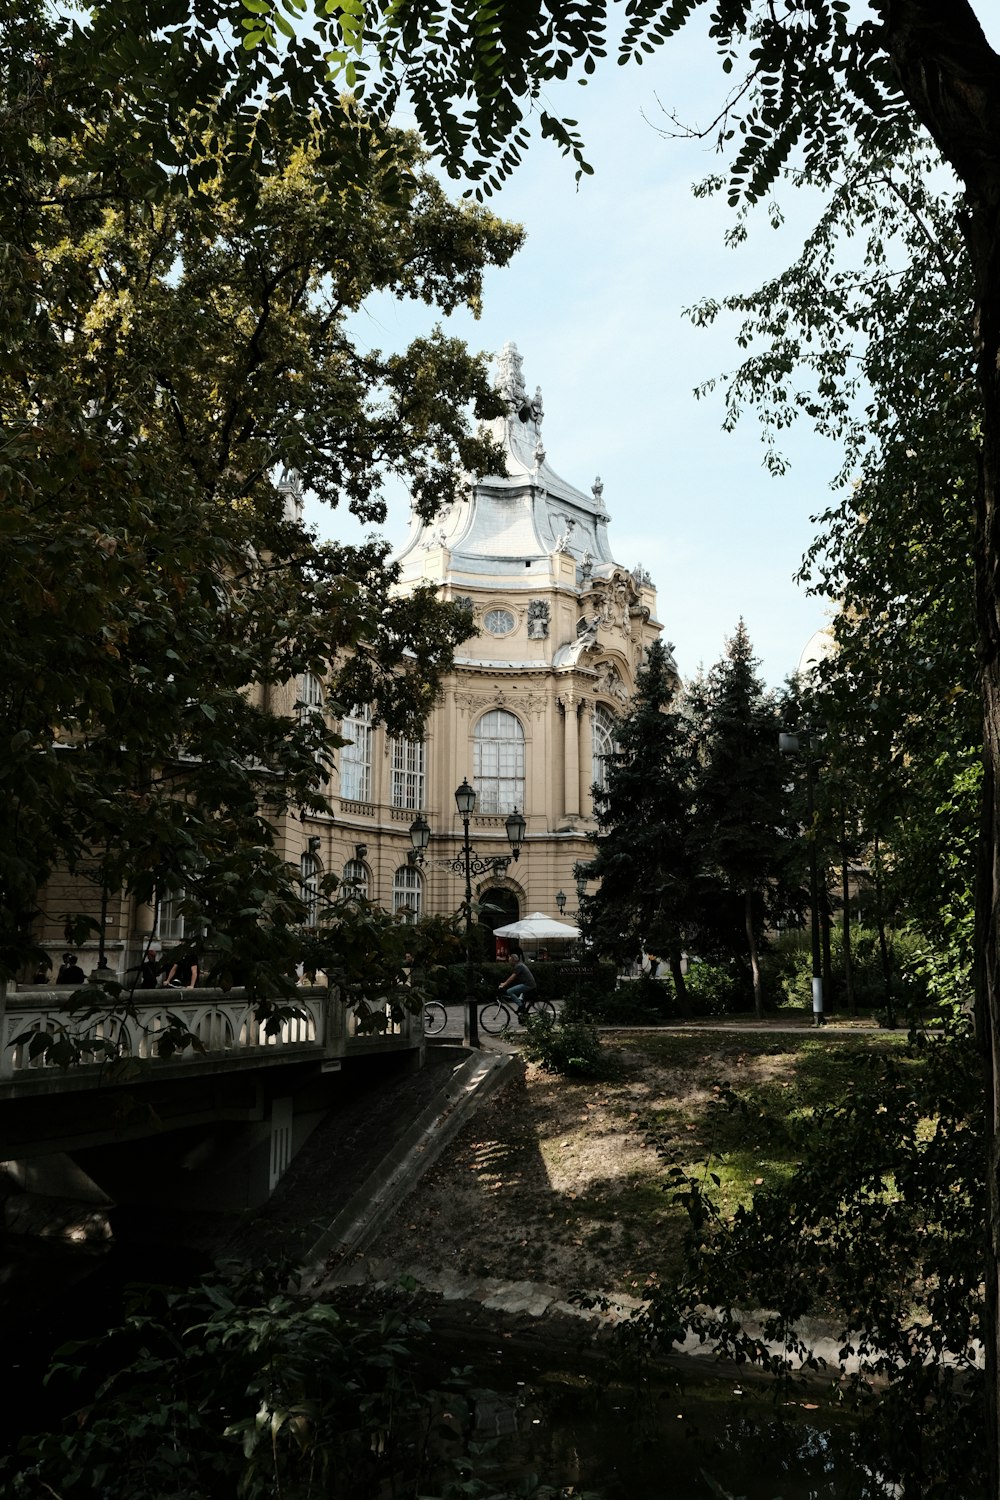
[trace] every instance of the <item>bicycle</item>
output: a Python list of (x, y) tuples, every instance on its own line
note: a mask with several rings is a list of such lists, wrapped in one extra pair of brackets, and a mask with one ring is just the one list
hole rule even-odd
[(434, 1001), (427, 1001), (424, 1005), (423, 1015), (424, 1019), (424, 1036), (434, 1036), (440, 1034), (445, 1028), (448, 1018), (447, 1010), (442, 1003)]
[[(498, 993), (497, 998), (480, 1009), (479, 1021), (482, 1028), (488, 1035), (498, 1035), (511, 1025), (511, 1009)], [(518, 1020), (523, 1024), (528, 1014), (533, 1013), (544, 1017), (553, 1023), (556, 1018), (555, 1007), (551, 1001), (538, 997), (537, 993), (522, 1000), (520, 1008), (522, 1013)]]

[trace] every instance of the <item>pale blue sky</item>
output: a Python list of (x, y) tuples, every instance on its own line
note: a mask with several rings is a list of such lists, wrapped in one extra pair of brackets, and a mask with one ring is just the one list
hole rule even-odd
[[(646, 566), (658, 589), (659, 614), (684, 676), (717, 660), (740, 615), (745, 620), (767, 683), (778, 685), (794, 670), (806, 641), (829, 617), (825, 601), (808, 598), (792, 579), (815, 532), (809, 518), (831, 502), (830, 482), (839, 465), (837, 450), (802, 426), (784, 444), (793, 462), (785, 478), (773, 479), (762, 466), (763, 447), (752, 415), (733, 436), (722, 433), (722, 395), (694, 400), (693, 386), (737, 363), (733, 320), (706, 331), (693, 328), (681, 310), (702, 298), (755, 287), (791, 260), (812, 217), (790, 187), (781, 200), (791, 212), (785, 229), (774, 232), (759, 214), (747, 245), (733, 250), (723, 244), (732, 216), (723, 199), (695, 200), (690, 187), (725, 161), (701, 142), (665, 140), (647, 122), (662, 118), (658, 101), (697, 124), (708, 124), (720, 101), (722, 76), (711, 43), (696, 31), (675, 39), (641, 68), (606, 65), (585, 88), (570, 82), (549, 97), (550, 107), (578, 118), (596, 174), (575, 186), (572, 164), (540, 140), (492, 204), (527, 230), (527, 244), (508, 269), (488, 274), (481, 320), (457, 314), (444, 325), (477, 349), (496, 352), (508, 338), (518, 344), (529, 390), (540, 384), (545, 402), (544, 437), (549, 462), (565, 479), (587, 490), (598, 472), (604, 480), (611, 548), (619, 562)], [(433, 322), (430, 310), (379, 301), (355, 325), (359, 339), (382, 349), (397, 347)], [(404, 539), (407, 509), (394, 504), (385, 532), (395, 545)], [(351, 527), (338, 515), (321, 528), (346, 540)]]

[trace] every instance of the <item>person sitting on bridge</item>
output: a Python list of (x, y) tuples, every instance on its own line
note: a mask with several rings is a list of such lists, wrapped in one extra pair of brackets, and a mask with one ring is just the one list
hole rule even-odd
[(519, 955), (511, 955), (509, 960), (512, 970), (511, 975), (497, 987), (501, 991), (507, 990), (510, 997), (515, 1003), (518, 1020), (523, 1024), (527, 1008), (527, 1002), (533, 997), (537, 987), (535, 979), (529, 968)]
[(196, 954), (191, 954), (175, 962), (170, 968), (164, 982), (165, 986), (170, 987), (188, 988), (196, 986), (198, 977), (198, 959)]
[(63, 954), (61, 966), (57, 974), (55, 984), (60, 986), (65, 985), (82, 985), (86, 982), (84, 972), (77, 962), (75, 954), (68, 952)]

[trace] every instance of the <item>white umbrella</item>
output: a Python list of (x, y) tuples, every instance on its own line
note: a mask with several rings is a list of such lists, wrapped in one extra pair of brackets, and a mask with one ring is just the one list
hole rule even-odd
[(494, 936), (501, 938), (526, 938), (549, 941), (561, 939), (572, 940), (580, 937), (580, 929), (572, 924), (553, 919), (540, 912), (534, 912), (516, 922), (494, 929)]

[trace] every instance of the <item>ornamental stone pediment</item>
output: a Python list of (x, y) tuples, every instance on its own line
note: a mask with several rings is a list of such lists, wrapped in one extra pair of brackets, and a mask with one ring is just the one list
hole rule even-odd
[(494, 708), (503, 708), (517, 714), (537, 716), (545, 712), (551, 700), (548, 695), (529, 691), (511, 692), (498, 688), (491, 693), (485, 689), (481, 692), (455, 693), (455, 704), (471, 714), (484, 712)]

